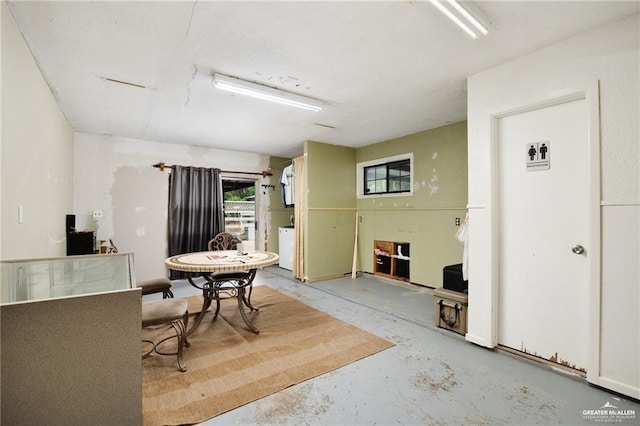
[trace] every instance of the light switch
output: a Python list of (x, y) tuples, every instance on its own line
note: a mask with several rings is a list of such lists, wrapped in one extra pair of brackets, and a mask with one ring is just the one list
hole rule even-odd
[(18, 223), (21, 224), (22, 224), (24, 220), (23, 207), (24, 206), (20, 205), (18, 207)]

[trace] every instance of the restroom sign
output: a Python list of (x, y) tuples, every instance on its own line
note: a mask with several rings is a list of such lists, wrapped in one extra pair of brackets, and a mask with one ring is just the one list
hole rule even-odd
[(526, 167), (527, 171), (538, 171), (550, 169), (550, 141), (541, 141), (543, 142), (526, 143)]

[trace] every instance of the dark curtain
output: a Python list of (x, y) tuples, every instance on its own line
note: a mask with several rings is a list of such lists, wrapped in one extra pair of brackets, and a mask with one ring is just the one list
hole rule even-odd
[[(194, 252), (207, 250), (207, 243), (214, 235), (225, 230), (222, 188), (219, 169), (210, 169), (175, 166), (169, 178), (168, 235), (168, 246), (169, 256), (184, 253)], [(171, 271), (171, 279), (185, 278), (185, 274), (178, 271)]]

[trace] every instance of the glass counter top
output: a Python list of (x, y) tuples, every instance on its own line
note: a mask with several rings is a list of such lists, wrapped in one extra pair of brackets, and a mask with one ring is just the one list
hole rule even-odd
[(0, 304), (5, 304), (72, 296), (130, 289), (135, 287), (135, 281), (133, 271), (133, 256), (130, 252), (120, 254), (110, 254), (69, 256), (49, 258), (0, 261)]

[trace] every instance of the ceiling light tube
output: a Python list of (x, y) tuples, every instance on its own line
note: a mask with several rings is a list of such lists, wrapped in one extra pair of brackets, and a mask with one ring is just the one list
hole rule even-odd
[(437, 0), (430, 0), (431, 3), (437, 8), (446, 16), (457, 25), (470, 36), (476, 40), (479, 36), (470, 28), (457, 17), (448, 9), (444, 6)]
[(216, 73), (213, 77), (213, 84), (215, 88), (264, 100), (313, 111), (318, 111), (322, 110), (322, 102), (315, 99), (295, 94), (278, 89), (242, 80)]
[(470, 13), (461, 5), (455, 0), (448, 0), (448, 3), (452, 5), (463, 17), (485, 36), (489, 33), (486, 27), (480, 23), (480, 21)]

